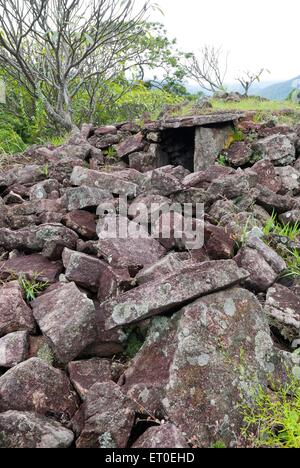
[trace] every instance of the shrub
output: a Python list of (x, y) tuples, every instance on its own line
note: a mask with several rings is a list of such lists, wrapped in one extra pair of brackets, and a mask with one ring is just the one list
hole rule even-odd
[(5, 128), (0, 128), (0, 154), (11, 154), (23, 152), (26, 148), (26, 144), (24, 143), (22, 139), (14, 130), (10, 128), (4, 129)]
[(254, 398), (253, 404), (246, 404), (242, 405), (242, 412), (244, 421), (246, 424), (243, 434), (247, 439), (252, 438), (254, 446), (260, 447), (281, 448), (300, 448), (300, 382), (292, 376), (286, 384), (275, 386), (273, 391), (259, 387)]

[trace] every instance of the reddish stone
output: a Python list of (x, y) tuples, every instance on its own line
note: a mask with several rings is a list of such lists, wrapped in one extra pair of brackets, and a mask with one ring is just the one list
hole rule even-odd
[(47, 338), (54, 354), (57, 360), (61, 363), (67, 363), (77, 357), (84, 348), (95, 341), (96, 337), (95, 310), (93, 303), (89, 298), (78, 289), (74, 283), (62, 284), (52, 290), (47, 291), (32, 303), (33, 314), (42, 332)]
[(166, 448), (174, 449), (177, 448), (190, 448), (186, 440), (182, 433), (172, 423), (166, 423), (159, 426), (147, 429), (143, 435), (139, 437), (137, 441), (133, 444), (131, 448), (147, 449)]
[(70, 383), (66, 375), (61, 371), (52, 367), (40, 359), (32, 358), (16, 366), (4, 374), (0, 379), (0, 408), (1, 412), (9, 410), (28, 411), (33, 411), (40, 414), (50, 414), (60, 420), (67, 421), (73, 416), (77, 408), (77, 400), (71, 389)]
[(96, 237), (96, 228), (95, 215), (87, 211), (81, 210), (75, 210), (65, 215), (63, 219), (63, 223), (69, 228), (73, 230), (83, 237), (87, 239), (92, 239)]
[(137, 152), (142, 150), (144, 148), (145, 144), (142, 133), (138, 133), (138, 134), (131, 136), (121, 143), (116, 147), (117, 151), (119, 157), (122, 158), (129, 155), (131, 153)]
[(258, 183), (264, 186), (270, 190), (276, 193), (280, 191), (281, 187), (281, 183), (280, 179), (276, 174), (275, 169), (273, 165), (270, 161), (266, 160), (261, 160), (254, 164), (251, 169), (253, 171), (257, 174), (257, 179)]
[(13, 367), (22, 362), (27, 358), (28, 346), (28, 332), (20, 331), (6, 335), (0, 339), (0, 367), (8, 368)]
[(133, 425), (137, 406), (124, 394), (119, 386), (112, 382), (95, 384), (86, 396), (86, 399), (73, 421), (73, 425), (76, 431), (80, 435), (76, 443), (76, 448), (126, 448)]
[(35, 322), (30, 308), (26, 304), (23, 299), (23, 292), (18, 282), (17, 281), (13, 281), (4, 284), (0, 289), (0, 336), (3, 336), (9, 333), (20, 331), (24, 331), (35, 332)]
[(62, 271), (62, 263), (58, 261), (54, 262), (50, 262), (47, 258), (39, 254), (31, 254), (33, 255), (20, 256), (10, 259), (4, 262), (0, 262), (0, 277), (4, 277), (14, 272), (17, 276), (24, 275), (29, 279), (33, 279), (44, 282), (53, 283), (56, 281), (59, 275)]
[(87, 394), (93, 385), (97, 383), (102, 383), (107, 382), (112, 380), (110, 365), (110, 361), (102, 359), (94, 358), (94, 359), (78, 361), (77, 362), (73, 361), (68, 364), (68, 371), (70, 379), (73, 385), (80, 397), (84, 400)]
[(188, 301), (192, 301), (199, 297), (233, 285), (248, 277), (248, 273), (244, 270), (240, 270), (234, 261), (223, 261), (207, 262), (196, 267), (189, 267), (183, 272), (168, 277), (163, 280), (143, 285), (125, 293), (116, 298), (103, 303), (101, 308), (105, 316), (109, 317), (106, 322), (106, 328), (110, 329), (139, 321), (152, 316), (179, 308), (180, 306)]

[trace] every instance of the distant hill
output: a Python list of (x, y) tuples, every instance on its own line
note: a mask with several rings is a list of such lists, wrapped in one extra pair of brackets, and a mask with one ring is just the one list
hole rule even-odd
[[(292, 90), (295, 89), (295, 80), (300, 80), (300, 75), (292, 79), (282, 82), (265, 82), (255, 83), (252, 87), (250, 93), (252, 95), (260, 96), (272, 100), (286, 100)], [(190, 93), (196, 93), (202, 89), (198, 86), (190, 83), (185, 85)], [(236, 83), (227, 84), (227, 89), (231, 91), (235, 91), (242, 92), (242, 89), (240, 85)], [(210, 93), (204, 92), (205, 95)]]
[(295, 83), (294, 85), (295, 80), (300, 80), (300, 76), (299, 76), (289, 80), (273, 84), (257, 91), (257, 95), (267, 98), (271, 100), (285, 100), (289, 95), (291, 91), (295, 88)]

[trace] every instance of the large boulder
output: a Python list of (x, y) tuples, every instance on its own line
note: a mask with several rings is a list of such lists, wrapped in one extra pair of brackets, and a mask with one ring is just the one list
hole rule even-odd
[(77, 408), (77, 400), (75, 394), (72, 392), (70, 383), (66, 375), (61, 371), (49, 365), (41, 359), (35, 358), (31, 358), (6, 372), (0, 379), (0, 411), (16, 410), (21, 411), (32, 411), (41, 414), (53, 415), (57, 419), (61, 421), (68, 421), (74, 414)]
[(28, 412), (12, 411), (8, 411), (0, 414), (0, 448), (11, 449), (15, 448), (19, 449), (46, 448), (44, 449), (57, 448), (68, 448), (72, 445), (74, 438), (74, 434), (69, 430), (64, 427), (58, 422), (40, 415)]
[(105, 190), (100, 189), (95, 187), (84, 187), (73, 188), (69, 188), (65, 193), (62, 199), (64, 204), (68, 211), (76, 210), (91, 207), (96, 207), (101, 203), (105, 201), (113, 201), (113, 197), (111, 193)]
[(258, 385), (267, 386), (268, 377), (274, 375), (276, 359), (266, 317), (259, 302), (253, 294), (244, 289), (234, 288), (206, 296), (187, 306), (169, 319), (165, 317), (158, 317), (154, 319), (145, 343), (126, 372), (124, 390), (152, 415), (157, 411), (162, 412), (185, 436), (187, 440), (194, 440), (199, 447), (207, 447), (220, 440), (230, 447), (237, 443), (236, 434), (240, 434), (243, 421), (239, 404), (243, 401), (249, 402)]
[(104, 262), (96, 258), (86, 254), (74, 251), (68, 249), (64, 249), (62, 257), (65, 269), (65, 276), (67, 280), (92, 291), (98, 292), (100, 281), (105, 273), (105, 270), (109, 270), (110, 274), (110, 267)]
[(65, 364), (71, 361), (75, 358), (90, 344), (96, 339), (95, 318), (95, 310), (93, 302), (83, 293), (76, 287), (75, 283), (69, 283), (60, 285), (47, 291), (32, 303), (33, 314), (42, 332), (47, 338), (57, 360), (61, 363)]
[(8, 260), (4, 262), (0, 262), (0, 277), (4, 277), (13, 273), (19, 276), (24, 275), (30, 280), (34, 279), (42, 282), (53, 283), (57, 280), (59, 275), (62, 271), (62, 266), (61, 262), (52, 262), (43, 256), (39, 254), (31, 254), (33, 255), (19, 256), (15, 257)]
[(129, 137), (124, 141), (121, 143), (116, 147), (117, 153), (120, 158), (127, 156), (132, 153), (137, 152), (143, 149), (145, 145), (145, 144), (142, 133), (137, 134)]
[(271, 161), (275, 166), (282, 166), (286, 165), (291, 164), (295, 161), (296, 157), (296, 153), (295, 146), (292, 135), (275, 134), (259, 140), (253, 145), (253, 149), (255, 153), (260, 155), (264, 159)]
[(227, 157), (230, 164), (234, 167), (240, 167), (244, 166), (250, 162), (252, 157), (252, 151), (251, 146), (250, 144), (243, 141), (237, 141), (239, 142), (234, 142), (230, 147), (227, 152)]
[(67, 247), (74, 250), (78, 238), (77, 234), (73, 231), (60, 224), (45, 224), (43, 225), (30, 227), (16, 231), (4, 228), (0, 229), (0, 247), (3, 247), (9, 251), (14, 249), (38, 252), (42, 251), (45, 256), (52, 259), (56, 259), (60, 258), (63, 248)]
[(34, 318), (31, 309), (28, 307), (23, 298), (23, 292), (18, 282), (16, 281), (12, 281), (4, 284), (0, 289), (0, 337), (13, 332), (20, 331), (25, 331), (34, 332), (36, 327)]
[(102, 308), (105, 314), (108, 318), (106, 324), (107, 329), (110, 329), (139, 321), (152, 316), (177, 309), (182, 305), (199, 297), (230, 286), (237, 284), (248, 277), (248, 273), (244, 270), (238, 268), (235, 262), (229, 260), (225, 261), (206, 262), (196, 267), (188, 267), (183, 271), (177, 274), (164, 278), (163, 281), (157, 281), (147, 284), (138, 287), (102, 304)]
[(111, 173), (100, 172), (80, 167), (75, 167), (72, 173), (71, 178), (71, 184), (77, 186), (82, 186), (95, 187), (116, 195), (122, 195), (130, 197), (135, 197), (138, 193), (138, 185), (134, 183), (120, 178)]

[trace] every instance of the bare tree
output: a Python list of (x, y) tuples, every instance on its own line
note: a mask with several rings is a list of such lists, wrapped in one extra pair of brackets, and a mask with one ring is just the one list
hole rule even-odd
[(96, 100), (95, 86), (110, 79), (121, 71), (125, 72), (127, 67), (135, 65), (143, 51), (140, 42), (139, 47), (135, 47), (137, 37), (139, 37), (144, 19), (151, 5), (147, 0), (142, 8), (137, 9), (134, 0), (0, 0), (0, 66), (13, 78), (23, 85), (34, 99), (41, 99), (51, 120), (68, 130), (75, 127), (72, 117), (72, 100), (84, 86), (88, 89), (92, 108)]
[(236, 79), (240, 84), (242, 87), (244, 92), (244, 96), (248, 97), (249, 93), (249, 92), (251, 88), (255, 82), (260, 82), (261, 77), (265, 71), (269, 71), (263, 68), (259, 71), (260, 72), (254, 73), (249, 71), (245, 71), (242, 76), (236, 78)]
[(227, 74), (228, 58), (228, 53), (224, 54), (221, 48), (206, 45), (200, 50), (199, 55), (191, 54), (187, 54), (187, 62), (185, 67), (188, 77), (196, 81), (202, 89), (214, 93), (224, 90), (224, 82)]

